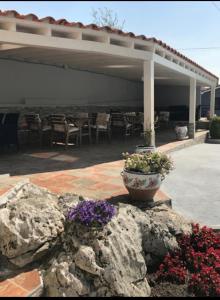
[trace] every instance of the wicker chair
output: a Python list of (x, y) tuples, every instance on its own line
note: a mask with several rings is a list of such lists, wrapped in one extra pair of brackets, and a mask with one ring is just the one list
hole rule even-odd
[(99, 135), (102, 131), (102, 133), (106, 133), (108, 136), (109, 142), (111, 139), (111, 123), (110, 114), (104, 113), (97, 113), (96, 121), (95, 125), (91, 125), (92, 129), (95, 129), (96, 133), (96, 142), (97, 144), (99, 139)]
[(68, 123), (64, 114), (52, 114), (54, 115), (50, 115), (49, 120), (50, 118), (50, 123), (52, 128), (51, 133), (51, 146), (53, 146), (54, 141), (56, 144), (58, 140), (60, 140), (64, 141), (65, 145), (65, 149), (67, 149), (69, 142), (70, 138), (71, 138), (75, 137), (76, 141), (76, 145), (78, 145), (79, 144), (80, 130), (75, 124), (70, 124)]

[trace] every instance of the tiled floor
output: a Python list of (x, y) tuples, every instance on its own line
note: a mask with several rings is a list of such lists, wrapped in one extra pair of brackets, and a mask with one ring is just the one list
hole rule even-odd
[[(97, 199), (104, 199), (126, 193), (128, 193), (124, 187), (120, 173), (123, 168), (122, 152), (132, 152), (137, 144), (140, 144), (140, 139), (135, 138), (128, 138), (127, 141), (117, 140), (113, 140), (110, 144), (104, 141), (97, 145), (95, 144), (90, 145), (85, 144), (80, 147), (75, 149), (71, 147), (65, 151), (62, 146), (58, 146), (53, 149), (21, 151), (20, 153), (2, 154), (0, 157), (0, 195), (4, 193), (16, 183), (24, 178), (28, 178), (34, 183), (47, 188), (53, 192), (58, 193), (72, 192), (87, 197)], [(163, 152), (171, 151), (177, 147), (181, 147), (185, 144), (190, 142), (190, 140), (184, 141), (175, 141), (175, 137), (174, 132), (164, 131), (157, 138), (158, 150)], [(201, 136), (201, 133), (196, 134)]]

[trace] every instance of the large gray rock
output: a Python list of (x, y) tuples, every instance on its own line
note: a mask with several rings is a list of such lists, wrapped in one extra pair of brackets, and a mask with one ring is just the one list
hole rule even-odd
[(22, 267), (44, 256), (58, 241), (57, 237), (64, 231), (64, 216), (60, 208), (57, 203), (57, 197), (46, 190), (29, 183), (27, 183), (20, 187), (13, 199), (10, 200), (10, 197), (2, 209), (0, 209), (0, 249), (3, 255), (7, 257), (12, 263), (20, 267)]
[(166, 254), (168, 250), (177, 247), (176, 235), (183, 232), (189, 232), (191, 229), (190, 223), (164, 205), (148, 210), (142, 210), (134, 206), (126, 204), (119, 204), (117, 216), (100, 232), (94, 232), (76, 224), (70, 224), (66, 227), (66, 231), (62, 234), (63, 246), (63, 251), (49, 263), (49, 267), (44, 272), (44, 280), (47, 296), (131, 296), (150, 296), (150, 287), (146, 279), (147, 266), (155, 263), (161, 259)]

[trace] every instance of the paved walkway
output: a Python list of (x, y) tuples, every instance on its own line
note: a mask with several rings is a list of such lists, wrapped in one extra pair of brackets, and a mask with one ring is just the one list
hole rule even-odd
[(162, 186), (163, 191), (167, 192), (171, 196), (173, 208), (184, 215), (189, 217), (202, 223), (210, 226), (214, 225), (220, 228), (220, 145), (214, 144), (200, 144), (172, 153), (176, 169), (168, 175)]

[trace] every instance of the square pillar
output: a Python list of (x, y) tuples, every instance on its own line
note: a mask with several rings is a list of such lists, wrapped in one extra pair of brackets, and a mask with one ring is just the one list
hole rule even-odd
[(211, 86), (211, 90), (210, 101), (210, 118), (213, 118), (215, 114), (215, 86)]
[(148, 147), (149, 146), (155, 146), (155, 140), (154, 119), (154, 61), (152, 60), (148, 60), (143, 62), (143, 71), (144, 91), (144, 133), (150, 136)]
[(190, 78), (190, 92), (189, 99), (189, 127), (188, 125), (189, 131), (189, 138), (194, 138), (195, 136), (195, 124), (196, 106), (196, 79), (194, 78)]

